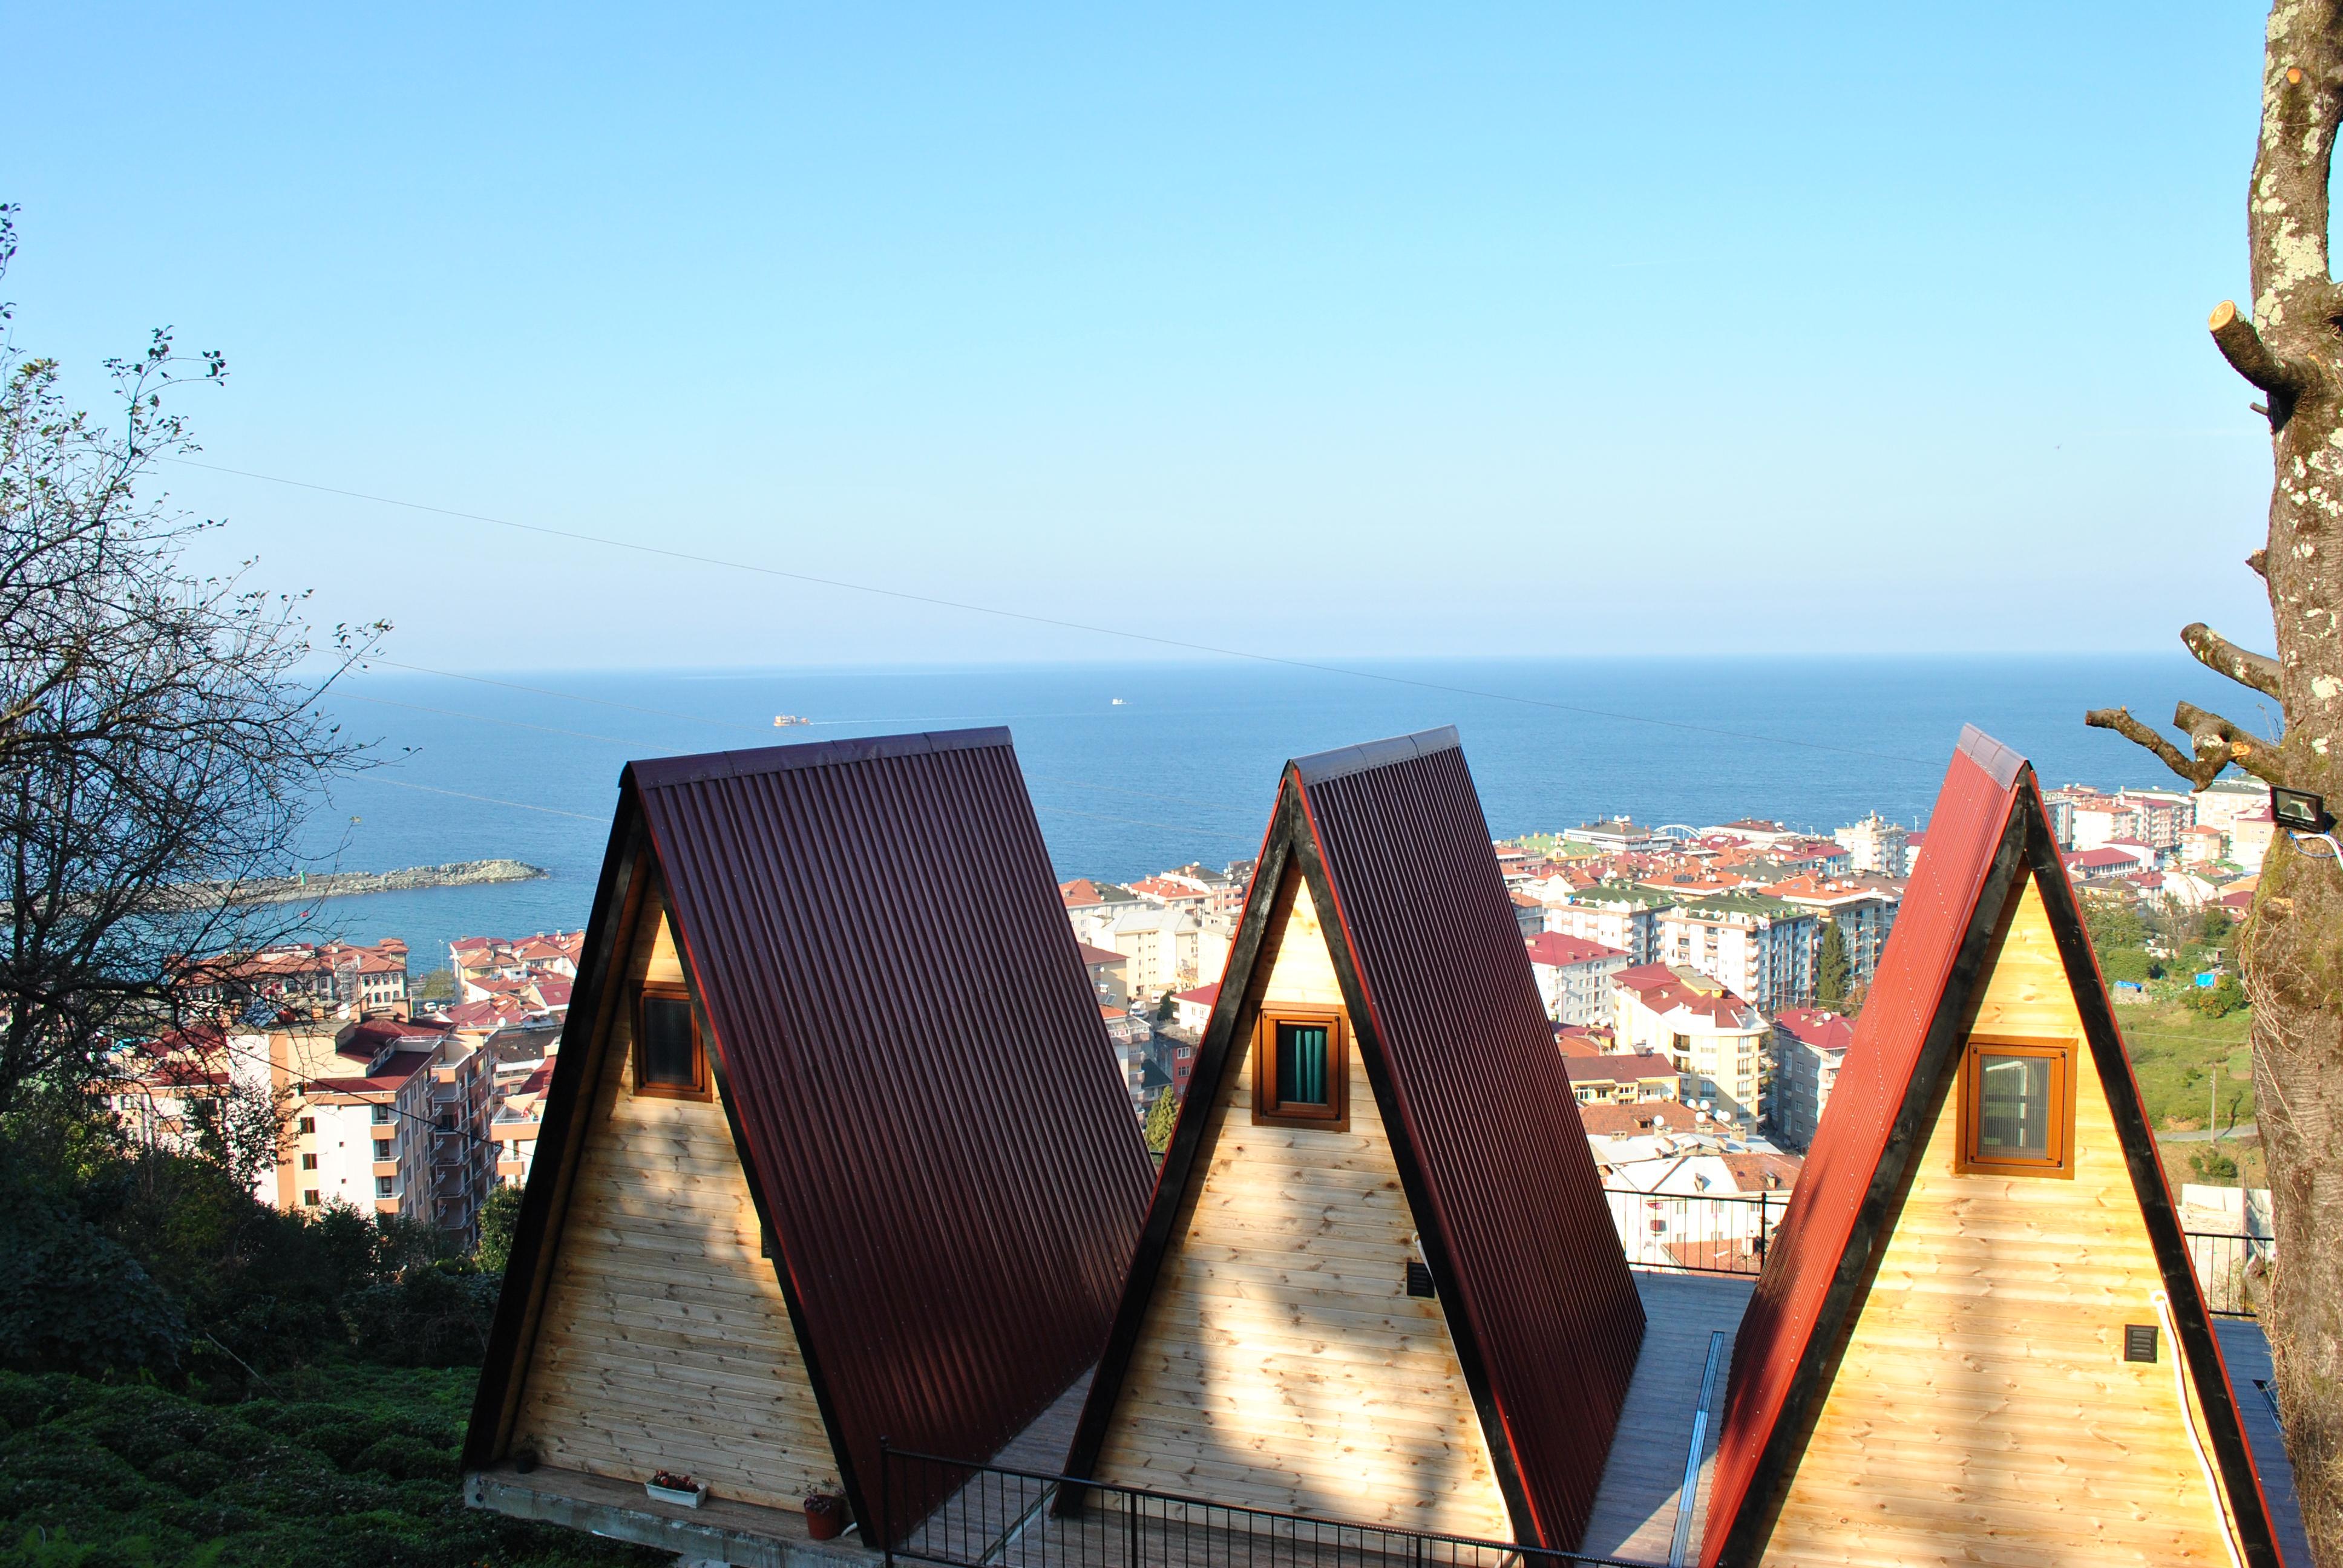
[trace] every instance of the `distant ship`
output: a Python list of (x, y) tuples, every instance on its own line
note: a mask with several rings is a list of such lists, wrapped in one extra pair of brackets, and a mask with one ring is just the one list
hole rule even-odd
[(1111, 699), (1111, 705), (1116, 706), (1121, 706), (1125, 705), (1125, 699), (1118, 697)]
[(785, 714), (775, 715), (773, 722), (775, 728), (783, 728), (811, 725), (812, 720), (806, 717)]

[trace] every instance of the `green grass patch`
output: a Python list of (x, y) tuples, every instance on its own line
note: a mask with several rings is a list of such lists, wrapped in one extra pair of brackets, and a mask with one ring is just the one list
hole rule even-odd
[(65, 1374), (0, 1373), (0, 1563), (53, 1568), (119, 1568), (213, 1563), (287, 1568), (590, 1568), (669, 1563), (669, 1556), (465, 1508), (458, 1493), (458, 1454), (477, 1372), (334, 1363), (277, 1375), (264, 1397), (218, 1406), (149, 1385), (104, 1383)]
[(2151, 1126), (2174, 1131), (2205, 1127), (2217, 1090), (2220, 1126), (2252, 1120), (2255, 1112), (2248, 1044), (2249, 1014), (2244, 1010), (2212, 1019), (2182, 1002), (2157, 1002), (2117, 1008), (2117, 1018), (2138, 1078)]

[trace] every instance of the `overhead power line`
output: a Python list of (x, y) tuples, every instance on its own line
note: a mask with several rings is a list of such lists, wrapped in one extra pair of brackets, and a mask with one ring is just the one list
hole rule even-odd
[(1220, 657), (1235, 658), (1482, 699), (1512, 702), (1556, 711), (1754, 742), (1927, 767), (1935, 765), (1924, 759), (1806, 739), (1765, 735), (1644, 714), (1624, 713), (1518, 694), (1485, 690), (1378, 671), (1335, 665), (986, 605), (573, 530), (524, 522), (179, 457), (163, 459), (200, 469), (532, 534), (928, 606)]

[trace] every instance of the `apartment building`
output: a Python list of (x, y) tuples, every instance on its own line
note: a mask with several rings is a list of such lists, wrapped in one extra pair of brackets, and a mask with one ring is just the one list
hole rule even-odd
[(1735, 893), (1666, 910), (1658, 918), (1658, 956), (1661, 962), (1692, 968), (1765, 1010), (1801, 1005), (1811, 1000), (1821, 919), (1815, 910), (1780, 899), (1754, 894)]
[(1855, 981), (1867, 987), (1873, 977), (1902, 900), (1902, 883), (1881, 876), (1852, 876), (1831, 879), (1801, 876), (1765, 887), (1764, 895), (1814, 910), (1828, 924), (1838, 927), (1845, 942)]
[(511, 1070), (498, 1067), (493, 1111), (488, 1131), (491, 1144), (488, 1153), (494, 1163), (491, 1185), (526, 1184), (541, 1132), (544, 1100), (549, 1091), (554, 1061), (550, 1058), (532, 1063), (512, 1064)]
[(1094, 913), (1075, 915), (1076, 936), (1084, 944), (1122, 954), (1128, 963), (1126, 983), (1132, 995), (1153, 996), (1169, 990), (1186, 989), (1199, 982), (1199, 936), (1203, 921), (1197, 909), (1133, 902), (1101, 906)]
[(1589, 1025), (1607, 1020), (1612, 1011), (1611, 979), (1629, 965), (1626, 950), (1586, 939), (1548, 931), (1528, 939), (1526, 946), (1537, 988), (1551, 1020), (1560, 1025)]
[(1634, 1104), (1676, 1101), (1681, 1081), (1672, 1060), (1651, 1050), (1620, 1055), (1566, 1058), (1564, 1063), (1574, 1097), (1582, 1106), (1595, 1104)]
[(1804, 1151), (1812, 1141), (1836, 1081), (1847, 1049), (1855, 1039), (1854, 1020), (1828, 1010), (1794, 1008), (1783, 1010), (1773, 1017), (1773, 1091), (1769, 1101), (1769, 1120), (1778, 1138), (1794, 1149)]
[(281, 1006), (350, 1011), (404, 1010), (408, 1005), (407, 949), (403, 940), (386, 939), (377, 944), (285, 942), (254, 952), (221, 955), (192, 965), (180, 995), (198, 1009), (238, 1010), (256, 1000)]
[(518, 939), (462, 938), (449, 944), (449, 961), (458, 1003), (485, 1000), (498, 995), (516, 996), (533, 995), (540, 983), (556, 983), (566, 1001), (567, 987), (576, 977), (584, 933), (554, 931)]
[(1661, 951), (1660, 914), (1678, 901), (1681, 895), (1623, 881), (1607, 881), (1548, 896), (1545, 905), (1546, 931), (1592, 941), (1626, 952), (1630, 965), (1657, 962)]
[(1711, 977), (1683, 966), (1644, 965), (1623, 970), (1614, 980), (1614, 1022), (1617, 1050), (1656, 1052), (1665, 1057), (1678, 1074), (1677, 1099), (1735, 1127), (1754, 1129), (1762, 1121), (1766, 1070), (1765, 1048), (1771, 1029), (1760, 1010)]
[(1848, 851), (1854, 871), (1894, 878), (1906, 876), (1907, 831), (1901, 824), (1885, 819), (1875, 811), (1859, 822), (1836, 829), (1833, 838)]
[(1078, 942), (1078, 951), (1100, 1006), (1104, 1010), (1127, 1010), (1131, 993), (1128, 977), (1130, 960), (1120, 951), (1093, 946), (1087, 942)]

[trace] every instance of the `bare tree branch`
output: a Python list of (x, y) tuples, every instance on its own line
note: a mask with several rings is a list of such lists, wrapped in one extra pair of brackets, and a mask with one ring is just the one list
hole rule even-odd
[(2227, 761), (2227, 757), (2207, 760), (2193, 759), (2160, 734), (2130, 715), (2126, 708), (2092, 709), (2084, 717), (2087, 726), (2112, 730), (2155, 754), (2172, 771), (2190, 783), (2194, 790), (2201, 791), (2217, 778)]
[(2214, 671), (2282, 701), (2279, 666), (2274, 658), (2239, 648), (2201, 623), (2192, 623), (2181, 630), (2180, 638), (2193, 656)]
[[(2267, 347), (2249, 317), (2240, 312), (2233, 301), (2223, 301), (2211, 314), (2208, 324), (2214, 340), (2233, 368), (2248, 382), (2279, 398), (2292, 400), (2315, 383), (2317, 371), (2275, 354)], [(2273, 404), (2273, 420), (2279, 418), (2278, 405)]]
[(2184, 701), (2177, 705), (2173, 723), (2188, 733), (2200, 763), (2209, 759), (2237, 766), (2268, 783), (2285, 787), (2289, 783), (2276, 745), (2219, 716)]

